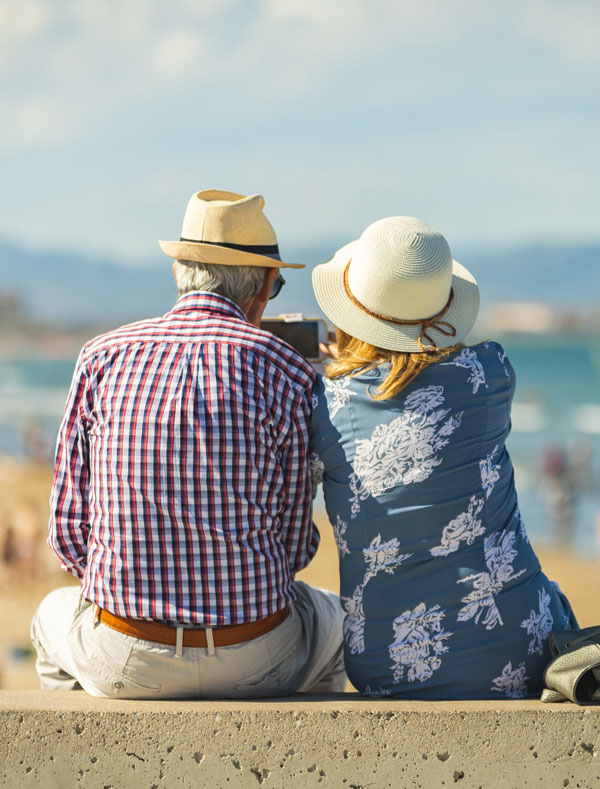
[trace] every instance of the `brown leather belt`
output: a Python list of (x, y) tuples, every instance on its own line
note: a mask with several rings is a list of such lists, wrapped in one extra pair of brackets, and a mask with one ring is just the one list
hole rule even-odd
[[(137, 638), (163, 644), (176, 646), (177, 627), (151, 621), (134, 619), (118, 616), (96, 606), (96, 620), (115, 630)], [(240, 624), (216, 627), (212, 628), (214, 646), (229, 646), (249, 641), (267, 633), (283, 622), (289, 614), (289, 606), (261, 620)], [(208, 644), (205, 629), (198, 627), (184, 628), (182, 646), (207, 648)]]

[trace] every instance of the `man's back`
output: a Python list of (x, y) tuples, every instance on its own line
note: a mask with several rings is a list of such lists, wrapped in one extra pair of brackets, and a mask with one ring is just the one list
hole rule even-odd
[(80, 353), (58, 438), (48, 541), (66, 570), (79, 577), (81, 584), (52, 590), (39, 604), (31, 628), (41, 686), (49, 691), (82, 688), (93, 696), (115, 698), (242, 698), (343, 690), (346, 681), (342, 650), (342, 611), (338, 596), (294, 580), (317, 550), (319, 534), (312, 523), (312, 497), (308, 438), (314, 374), (307, 362), (281, 340), (258, 328), (268, 301), (276, 297), (284, 283), (280, 269), (305, 267), (281, 260), (274, 230), (263, 213), (264, 197), (209, 189), (196, 193), (189, 199), (179, 240), (159, 242), (171, 262), (180, 299), (167, 315), (122, 327), (89, 342)]
[[(81, 353), (61, 430), (52, 500), (51, 544), (69, 570), (82, 578), (82, 595), (110, 612), (124, 616), (185, 624), (226, 625), (263, 619), (294, 600), (290, 577), (309, 562), (319, 542), (311, 520), (311, 494), (307, 470), (312, 369), (295, 351), (271, 335), (249, 324), (241, 310), (231, 300), (215, 294), (193, 292), (182, 296), (166, 316), (122, 327), (88, 343)], [(80, 440), (85, 431), (89, 445)]]

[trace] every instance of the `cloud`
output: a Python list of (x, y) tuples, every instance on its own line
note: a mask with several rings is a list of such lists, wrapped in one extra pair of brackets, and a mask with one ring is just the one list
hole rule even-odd
[[(0, 144), (17, 182), (39, 149), (49, 179), (62, 166), (60, 189), (77, 188), (84, 174), (107, 226), (116, 227), (126, 213), (129, 226), (134, 203), (140, 205), (135, 230), (124, 228), (119, 244), (143, 235), (149, 216), (157, 223), (171, 204), (177, 207), (170, 224), (179, 223), (180, 201), (202, 184), (242, 190), (264, 189), (273, 200), (278, 226), (289, 234), (314, 237), (339, 232), (345, 236), (392, 209), (400, 183), (413, 211), (436, 223), (455, 213), (454, 227), (466, 237), (473, 231), (461, 224), (465, 209), (480, 213), (484, 191), (502, 217), (518, 191), (529, 197), (514, 200), (514, 218), (525, 226), (547, 193), (546, 215), (567, 201), (560, 197), (577, 191), (590, 196), (585, 222), (598, 210), (593, 191), (579, 179), (586, 155), (580, 139), (574, 147), (567, 136), (594, 137), (582, 119), (598, 121), (593, 99), (598, 90), (589, 64), (599, 59), (600, 7), (596, 0), (528, 0), (487, 3), (475, 0), (215, 0), (0, 0), (0, 111), (6, 120), (0, 127)], [(506, 151), (507, 130), (515, 147), (546, 137), (549, 142), (539, 155), (519, 158)], [(302, 221), (315, 194), (336, 195), (307, 229)], [(55, 205), (48, 233), (69, 210), (69, 196)], [(573, 152), (568, 162), (554, 171), (550, 166), (570, 144)], [(91, 238), (97, 230), (91, 223), (81, 233)], [(560, 125), (567, 127), (564, 140), (554, 133)], [(488, 211), (481, 224), (489, 229), (493, 221)]]
[[(385, 45), (394, 43), (398, 46), (417, 44), (420, 48), (476, 40), (479, 34), (505, 36), (509, 30), (513, 42), (543, 42), (557, 54), (573, 61), (600, 60), (600, 4), (595, 0), (522, 0), (506, 0), (502, 3), (483, 3), (478, 0), (419, 0), (372, 0), (368, 3), (360, 0), (263, 0), (263, 16), (267, 23), (267, 28), (280, 33), (283, 29), (294, 39), (303, 38), (308, 50), (318, 59), (325, 53), (336, 52), (359, 59)], [(324, 45), (324, 52), (313, 51), (313, 44)]]
[(181, 29), (166, 33), (154, 46), (153, 67), (158, 77), (167, 80), (176, 76), (189, 77), (199, 65), (203, 53), (209, 47), (200, 33), (185, 29)]
[(461, 90), (462, 75), (453, 72), (462, 54), (480, 45), (481, 70), (486, 69), (484, 43), (500, 38), (508, 58), (526, 50), (530, 42), (542, 42), (560, 59), (589, 62), (600, 58), (600, 4), (595, 0), (573, 0), (567, 6), (560, 0), (508, 0), (504, 3), (483, 3), (479, 0), (335, 0), (169, 0), (104, 0), (97, 2), (69, 0), (0, 0), (0, 82), (14, 128), (0, 132), (0, 140), (12, 150), (57, 142), (63, 129), (66, 143), (82, 135), (94, 126), (152, 106), (178, 92), (197, 97), (227, 113), (249, 116), (266, 111), (284, 112), (304, 101), (326, 110), (331, 103), (354, 95), (367, 103), (427, 93), (436, 101), (447, 73), (453, 74), (455, 92)]
[(567, 3), (557, 1), (543, 2), (531, 0), (520, 5), (520, 13), (526, 37), (543, 42), (570, 61), (577, 63), (596, 62), (600, 61), (600, 4), (595, 0), (571, 0)]
[(29, 0), (25, 3), (12, 0), (0, 0), (0, 68), (9, 64), (22, 45), (35, 38), (45, 29), (51, 18), (52, 9), (48, 0)]
[(64, 142), (70, 134), (67, 112), (59, 97), (51, 93), (41, 93), (27, 96), (17, 100), (6, 99), (0, 100), (0, 116), (6, 120), (0, 125), (0, 147), (9, 152), (32, 148), (47, 148)]
[[(3, 115), (11, 121), (0, 126), (0, 148), (10, 152), (71, 142), (126, 110), (157, 100), (170, 89), (176, 79), (178, 88), (184, 83), (193, 84), (202, 80), (202, 63), (206, 53), (206, 40), (199, 21), (204, 16), (188, 10), (185, 15), (173, 13), (173, 6), (189, 7), (183, 0), (175, 0), (167, 7), (158, 0), (117, 0), (96, 3), (77, 0), (0, 0), (0, 81)], [(188, 15), (196, 21), (195, 27), (188, 24)], [(211, 3), (200, 3), (205, 10)]]

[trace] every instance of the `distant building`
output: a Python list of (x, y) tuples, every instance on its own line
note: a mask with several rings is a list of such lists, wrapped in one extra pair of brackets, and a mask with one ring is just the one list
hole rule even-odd
[(20, 299), (16, 294), (7, 292), (0, 292), (0, 330), (4, 330), (17, 328), (22, 326), (26, 323)]
[(550, 305), (539, 302), (503, 302), (491, 304), (488, 308), (485, 317), (485, 326), (493, 331), (500, 332), (513, 331), (511, 332), (544, 333), (557, 328), (557, 310)]
[(559, 306), (542, 302), (525, 301), (523, 302), (498, 302), (490, 304), (483, 312), (480, 322), (480, 329), (485, 333), (514, 333), (537, 334), (563, 332), (576, 334), (582, 333), (595, 335), (600, 332), (600, 308), (579, 309), (571, 305)]

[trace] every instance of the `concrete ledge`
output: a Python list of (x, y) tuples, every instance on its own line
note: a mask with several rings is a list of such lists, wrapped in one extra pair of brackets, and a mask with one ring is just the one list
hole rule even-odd
[(105, 701), (91, 698), (82, 692), (0, 691), (0, 785), (12, 789), (30, 786), (46, 789), (103, 789), (183, 787), (321, 787), (427, 787), (441, 786), (478, 787), (600, 787), (600, 708), (569, 705), (545, 705), (535, 701), (425, 702), (366, 700), (352, 694), (323, 697), (300, 695), (292, 698), (255, 702), (216, 701), (176, 702)]

